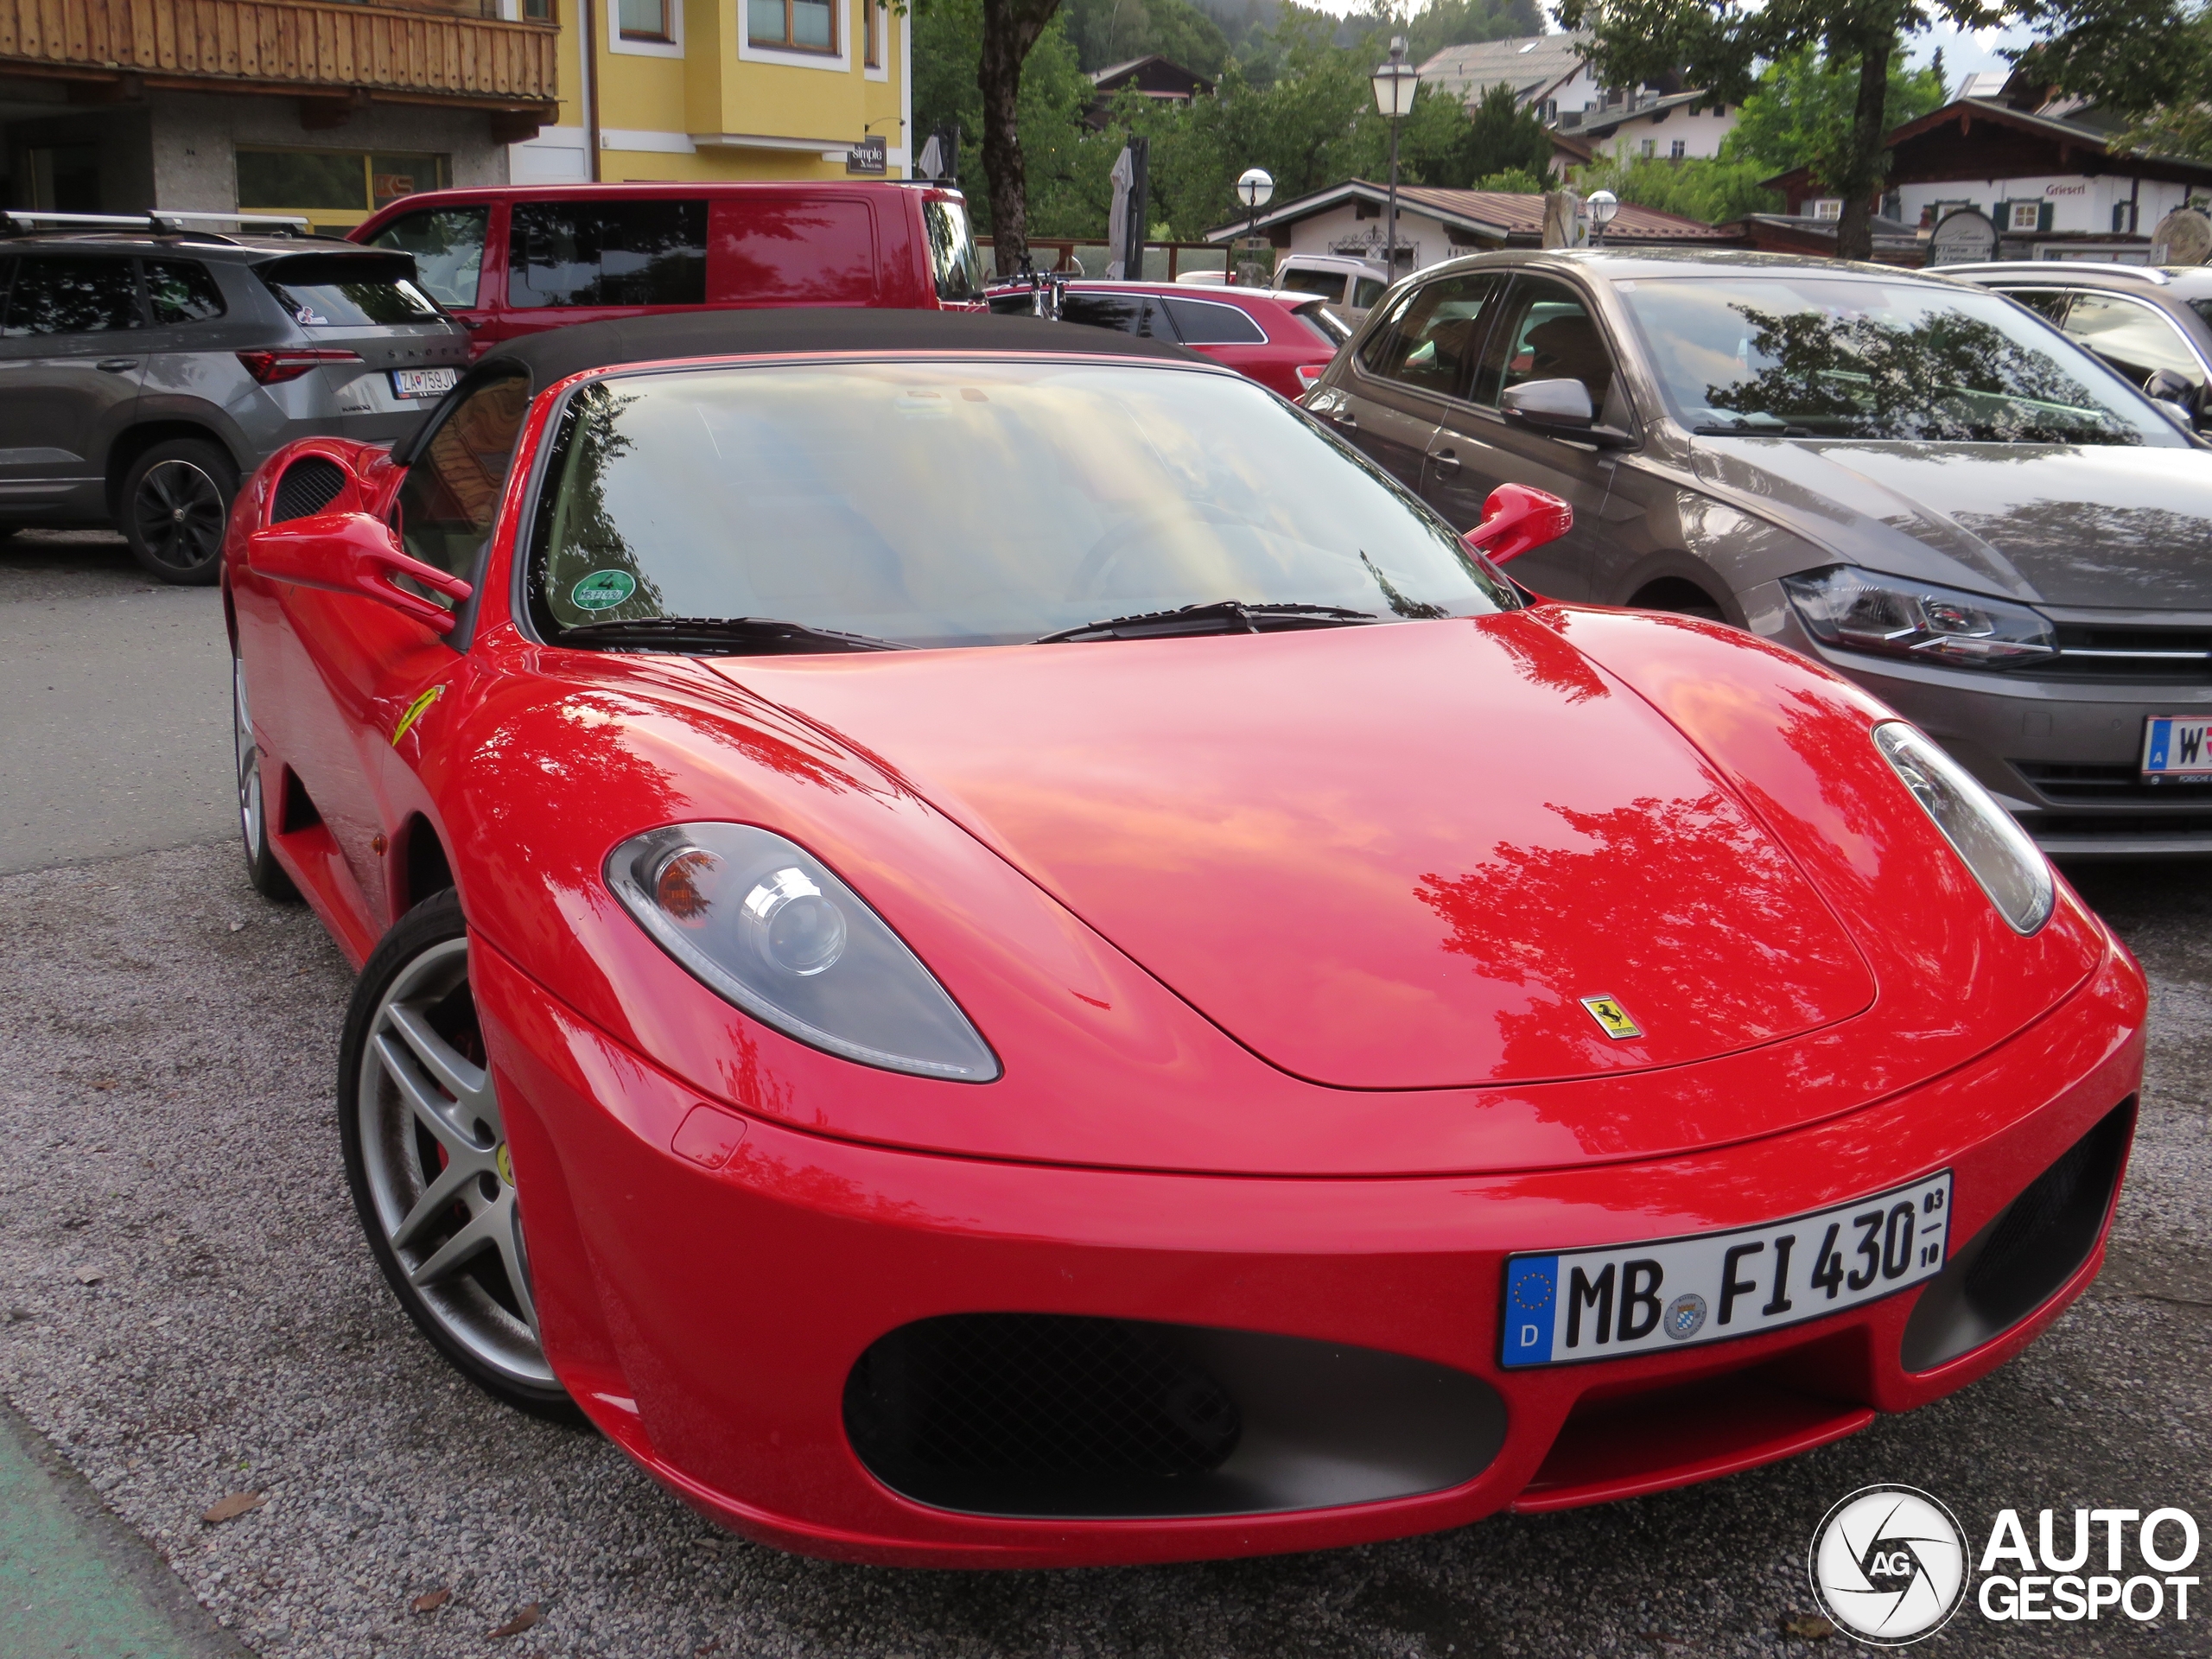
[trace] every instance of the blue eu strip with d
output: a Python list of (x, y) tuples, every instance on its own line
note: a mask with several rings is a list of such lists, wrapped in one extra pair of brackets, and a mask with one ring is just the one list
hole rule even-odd
[(1507, 1367), (1548, 1363), (1551, 1359), (1558, 1277), (1558, 1257), (1516, 1258), (1508, 1263), (1501, 1363)]

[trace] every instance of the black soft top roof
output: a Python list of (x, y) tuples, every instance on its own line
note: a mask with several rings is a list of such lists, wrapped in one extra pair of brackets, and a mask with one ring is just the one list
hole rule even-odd
[(660, 359), (792, 353), (883, 353), (969, 351), (986, 353), (1116, 355), (1202, 362), (1206, 359), (1170, 342), (1134, 337), (1088, 325), (1050, 323), (1035, 318), (911, 309), (789, 308), (669, 314), (570, 326), (498, 345), (472, 370), (470, 378), (521, 367), (536, 391), (581, 371)]

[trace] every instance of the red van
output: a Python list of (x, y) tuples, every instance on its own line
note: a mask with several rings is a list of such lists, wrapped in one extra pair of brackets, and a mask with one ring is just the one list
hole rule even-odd
[(423, 192), (396, 201), (349, 232), (350, 240), (413, 253), (423, 287), (470, 329), (478, 351), (505, 339), (569, 324), (682, 309), (798, 306), (984, 310), (982, 272), (960, 194), (924, 183), (854, 181), (850, 182), (530, 186)]

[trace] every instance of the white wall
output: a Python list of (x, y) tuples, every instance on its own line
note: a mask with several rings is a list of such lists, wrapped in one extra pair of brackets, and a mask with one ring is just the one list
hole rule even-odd
[(1665, 112), (1665, 119), (1656, 122), (1643, 115), (1624, 120), (1613, 137), (1602, 142), (1600, 147), (1617, 155), (1633, 158), (1643, 154), (1642, 145), (1648, 141), (1654, 144), (1653, 155), (1661, 159), (1670, 158), (1674, 142), (1684, 143), (1684, 159), (1703, 159), (1717, 156), (1722, 141), (1737, 123), (1737, 107), (1732, 105), (1725, 117), (1701, 107), (1696, 114), (1688, 113), (1690, 106), (1678, 106)]
[[(2132, 189), (2137, 190), (2137, 231), (2147, 236), (2166, 213), (2186, 203), (2190, 187), (2143, 180), (2139, 188), (2128, 178), (2109, 175), (2049, 175), (2012, 180), (1959, 181), (1898, 186), (1905, 224), (1917, 224), (1923, 207), (1964, 200), (1993, 215), (1999, 202), (2031, 199), (2049, 201), (2053, 208), (2050, 231), (2107, 235), (2114, 234), (2113, 212), (2115, 203), (2127, 201)], [(2000, 232), (2010, 228), (2000, 221)]]
[[(1358, 219), (1351, 203), (1303, 219), (1293, 228), (1290, 252), (1318, 254), (1344, 252), (1384, 262), (1384, 217)], [(1402, 202), (1398, 219), (1400, 245), (1413, 249), (1413, 269), (1421, 269), (1480, 249), (1452, 246), (1443, 223), (1428, 215), (1413, 211)], [(1339, 248), (1338, 243), (1352, 243), (1357, 245)]]

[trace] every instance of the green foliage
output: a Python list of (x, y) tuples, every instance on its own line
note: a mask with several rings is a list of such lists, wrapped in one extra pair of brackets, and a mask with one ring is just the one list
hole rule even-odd
[(2088, 97), (2128, 124), (2115, 142), (2163, 155), (2212, 160), (2212, 7), (2183, 0), (2063, 0), (2051, 12), (2052, 36), (2022, 54), (2021, 67), (2069, 92)]
[(1534, 0), (1433, 0), (1413, 16), (1405, 26), (1411, 60), (1420, 64), (1445, 47), (1541, 34), (1544, 29), (1543, 16)]
[[(1018, 119), (1027, 175), (1029, 227), (1032, 235), (1052, 237), (1091, 233), (1087, 218), (1094, 171), (1102, 181), (1121, 145), (1119, 137), (1101, 164), (1090, 153), (1099, 141), (1084, 123), (1096, 92), (1081, 67), (1064, 17), (1054, 18), (1024, 64)], [(990, 213), (982, 164), (982, 101), (976, 78), (982, 39), (982, 0), (938, 0), (914, 14), (914, 118), (918, 144), (941, 124), (957, 124), (961, 133), (960, 177), (981, 237), (989, 230)]]
[[(1859, 78), (1857, 65), (1844, 65), (1810, 45), (1773, 61), (1761, 72), (1754, 91), (1743, 102), (1738, 122), (1723, 143), (1722, 160), (1758, 165), (1766, 177), (1806, 166), (1826, 188), (1840, 189), (1848, 165)], [(1929, 67), (1916, 70), (1897, 61), (1891, 64), (1882, 123), (1885, 131), (1935, 111), (1946, 101), (1940, 54)]]
[(1522, 194), (1537, 194), (1554, 187), (1546, 180), (1518, 169), (1509, 170), (1484, 175), (1476, 180), (1470, 188), (1485, 191)]
[(1217, 78), (1230, 57), (1230, 44), (1218, 23), (1186, 0), (1063, 0), (1062, 12), (1082, 68), (1088, 73), (1155, 53), (1208, 78)]
[(1783, 202), (1777, 194), (1763, 188), (1759, 181), (1779, 170), (1760, 161), (1704, 158), (1680, 161), (1637, 157), (1609, 158), (1577, 172), (1576, 185), (1586, 195), (1600, 188), (1611, 190), (1621, 200), (1711, 223), (1726, 223), (1751, 213), (1783, 211)]

